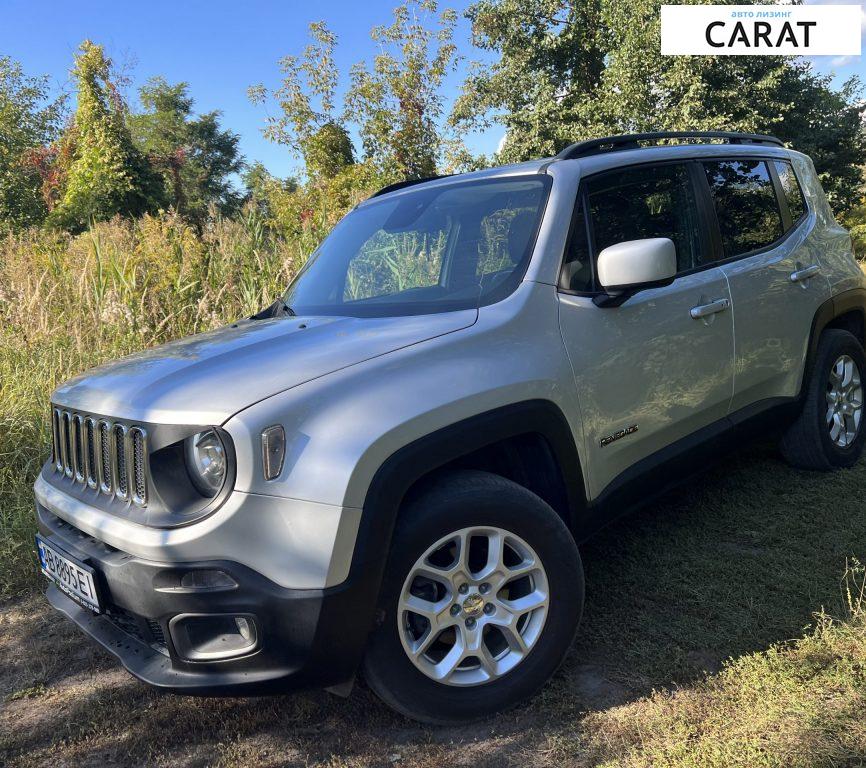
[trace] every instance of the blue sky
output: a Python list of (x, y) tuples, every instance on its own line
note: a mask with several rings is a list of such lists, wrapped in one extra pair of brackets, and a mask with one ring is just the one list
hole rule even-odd
[[(133, 77), (129, 97), (135, 98), (136, 87), (153, 75), (163, 75), (169, 82), (188, 81), (197, 111), (222, 110), (224, 125), (240, 135), (242, 151), (248, 161), (260, 159), (273, 174), (287, 176), (297, 164), (285, 147), (274, 145), (260, 136), (266, 112), (248, 102), (246, 89), (259, 81), (270, 87), (279, 84), (278, 60), (285, 55), (300, 53), (308, 41), (307, 28), (311, 21), (324, 20), (339, 37), (336, 56), (344, 76), (353, 62), (376, 53), (368, 34), (372, 26), (390, 23), (397, 0), (295, 2), (291, 0), (207, 0), (151, 0), (147, 3), (97, 0), (70, 2), (40, 2), (36, 0), (0, 0), (0, 52), (21, 62), (28, 74), (49, 74), (56, 89), (71, 89), (68, 73), (76, 47), (87, 37), (104, 45), (110, 56)], [(468, 0), (453, 0), (446, 5), (457, 10), (461, 18), (457, 35), (461, 49), (469, 51), (469, 23), (461, 17)], [(504, 131), (496, 129), (471, 141), (473, 151), (494, 151)], [(456, 95), (462, 78), (460, 74), (449, 79), (449, 92)]]
[[(398, 0), (317, 0), (313, 2), (266, 0), (187, 0), (136, 2), (89, 0), (42, 2), (35, 0), (0, 0), (0, 53), (20, 61), (29, 74), (48, 74), (57, 90), (71, 90), (68, 74), (74, 51), (85, 37), (100, 43), (133, 80), (129, 95), (134, 98), (136, 87), (153, 75), (163, 75), (169, 82), (188, 81), (197, 111), (221, 110), (224, 125), (240, 135), (242, 151), (247, 160), (261, 160), (271, 172), (282, 177), (291, 173), (297, 163), (285, 148), (266, 141), (260, 132), (265, 116), (263, 109), (250, 104), (245, 94), (249, 85), (261, 82), (270, 87), (279, 83), (278, 60), (288, 54), (299, 53), (307, 43), (307, 24), (324, 19), (339, 38), (336, 58), (344, 75), (352, 63), (376, 53), (368, 35), (371, 26), (389, 23)], [(818, 56), (813, 61), (821, 71), (831, 71), (840, 79), (858, 72), (865, 75), (862, 57), (844, 61)], [(442, 4), (456, 9), (461, 18), (457, 33), (458, 46), (470, 58), (480, 58), (483, 53), (469, 48), (469, 24), (461, 15), (470, 0), (447, 0)], [(504, 132), (495, 128), (470, 140), (473, 151), (493, 152)], [(449, 79), (448, 92), (456, 96), (463, 71)]]

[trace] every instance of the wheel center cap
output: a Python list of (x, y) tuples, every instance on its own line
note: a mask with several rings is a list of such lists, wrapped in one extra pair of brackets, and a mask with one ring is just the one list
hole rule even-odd
[(481, 596), (472, 594), (463, 601), (462, 606), (463, 612), (467, 617), (476, 618), (480, 616), (483, 611), (484, 601)]

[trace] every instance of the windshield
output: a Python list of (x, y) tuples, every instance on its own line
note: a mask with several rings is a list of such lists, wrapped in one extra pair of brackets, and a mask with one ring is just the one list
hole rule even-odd
[(284, 298), (287, 305), (298, 315), (392, 316), (432, 313), (471, 308), (501, 300), (515, 289), (525, 273), (550, 187), (550, 176), (536, 175), (482, 180), (431, 187), (424, 185), (393, 197), (375, 201), (353, 210), (339, 223), (312, 256), (290, 286)]

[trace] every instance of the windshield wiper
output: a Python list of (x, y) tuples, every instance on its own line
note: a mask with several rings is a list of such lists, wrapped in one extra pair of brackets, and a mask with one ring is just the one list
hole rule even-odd
[(277, 317), (285, 315), (292, 316), (296, 316), (295, 312), (285, 301), (283, 297), (279, 297), (270, 305), (250, 317), (251, 320), (259, 320)]

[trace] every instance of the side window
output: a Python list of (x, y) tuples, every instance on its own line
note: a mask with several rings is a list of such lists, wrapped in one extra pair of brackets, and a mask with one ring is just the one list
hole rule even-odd
[(588, 180), (587, 197), (596, 254), (611, 245), (624, 241), (657, 237), (668, 237), (675, 243), (678, 271), (685, 271), (701, 264), (701, 229), (698, 211), (687, 167), (682, 165), (669, 164), (656, 166), (631, 168)]
[(796, 223), (800, 220), (806, 211), (806, 207), (802, 190), (800, 186), (791, 164), (783, 161), (775, 161), (775, 167), (779, 177), (783, 191), (791, 216), (793, 222)]
[(715, 205), (725, 257), (732, 257), (763, 248), (778, 240), (783, 234), (782, 219), (772, 180), (766, 162), (758, 160), (732, 160), (716, 162), (705, 162), (704, 167)]
[(575, 219), (560, 277), (560, 285), (562, 289), (579, 292), (588, 292), (593, 289), (592, 270), (590, 259), (585, 219), (582, 205), (579, 204), (575, 215)]

